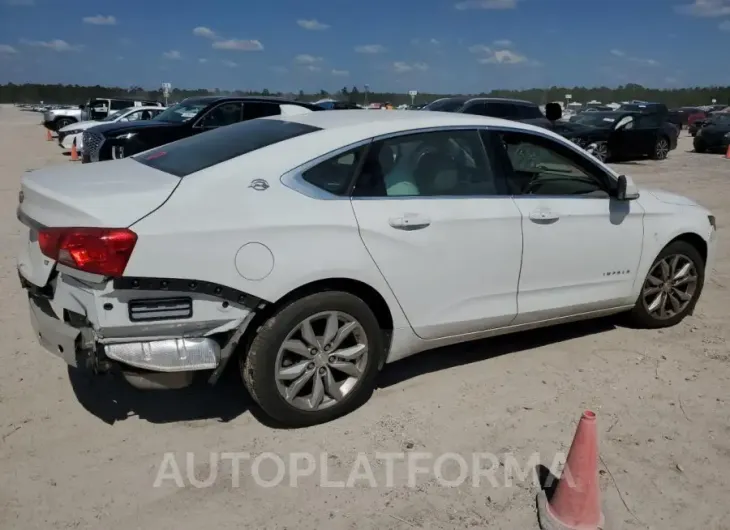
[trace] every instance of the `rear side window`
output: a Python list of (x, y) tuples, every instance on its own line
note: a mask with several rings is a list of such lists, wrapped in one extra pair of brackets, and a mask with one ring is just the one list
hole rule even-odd
[(130, 101), (122, 100), (111, 100), (110, 104), (111, 110), (120, 110), (128, 108), (131, 106)]
[(517, 109), (513, 104), (505, 103), (492, 102), (488, 102), (486, 105), (486, 113), (485, 115), (497, 118), (512, 119), (517, 119)]
[(261, 118), (263, 117), (276, 116), (281, 114), (281, 110), (279, 104), (252, 102), (245, 102), (243, 108), (243, 119), (246, 120)]
[(367, 147), (360, 147), (350, 151), (340, 154), (321, 163), (307, 170), (302, 173), (302, 178), (309, 183), (323, 190), (338, 196), (342, 196), (347, 193), (358, 169), (367, 151)]
[(196, 172), (267, 146), (319, 130), (319, 128), (293, 122), (263, 119), (246, 121), (225, 127), (219, 128), (162, 146), (133, 157), (136, 161), (153, 168), (182, 178)]

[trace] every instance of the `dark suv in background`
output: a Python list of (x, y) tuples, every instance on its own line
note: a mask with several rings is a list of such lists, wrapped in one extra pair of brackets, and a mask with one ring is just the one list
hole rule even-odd
[(489, 98), (451, 97), (436, 100), (425, 106), (422, 110), (465, 113), (493, 117), (528, 123), (543, 127), (550, 127), (551, 123), (536, 104), (525, 100), (498, 98)]

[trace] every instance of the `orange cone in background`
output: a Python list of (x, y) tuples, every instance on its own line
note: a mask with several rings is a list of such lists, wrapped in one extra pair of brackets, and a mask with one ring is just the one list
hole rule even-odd
[(75, 140), (72, 145), (71, 152), (71, 160), (74, 161), (78, 161), (79, 159)]
[(51, 131), (47, 129), (47, 141), (52, 141), (52, 136)]
[(595, 412), (587, 411), (582, 415), (573, 440), (561, 478), (550, 501), (542, 490), (537, 496), (539, 524), (543, 530), (597, 530), (603, 528), (605, 520), (601, 508), (598, 478), (598, 448)]

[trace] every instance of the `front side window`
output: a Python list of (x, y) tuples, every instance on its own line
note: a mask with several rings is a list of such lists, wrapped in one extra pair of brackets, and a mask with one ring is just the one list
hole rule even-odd
[(230, 102), (221, 104), (215, 107), (202, 117), (195, 126), (203, 128), (215, 128), (234, 124), (243, 120), (243, 106), (241, 102)]
[(529, 105), (517, 105), (518, 115), (519, 119), (536, 119), (543, 118), (542, 112), (540, 110), (537, 106)]
[(201, 113), (207, 106), (207, 102), (194, 100), (187, 102), (183, 102), (168, 108), (161, 113), (156, 119), (162, 121), (174, 123), (184, 123), (193, 119)]
[(497, 118), (509, 119), (513, 119), (517, 117), (517, 111), (512, 104), (497, 102), (487, 102), (486, 105), (486, 115)]
[(492, 143), (496, 149), (501, 149), (500, 160), (505, 166), (503, 170), (508, 176), (508, 184), (511, 192), (515, 195), (533, 195), (607, 198), (609, 194), (605, 175), (591, 161), (556, 141), (545, 137), (529, 133), (515, 132), (496, 133), (498, 141)]
[(111, 110), (121, 110), (127, 108), (131, 106), (129, 101), (111, 100), (110, 105)]
[(302, 178), (309, 183), (323, 190), (333, 194), (341, 196), (347, 194), (357, 171), (362, 162), (362, 158), (367, 151), (367, 147), (360, 147), (331, 158), (307, 170), (302, 173)]
[(474, 130), (457, 130), (413, 134), (378, 141), (373, 143), (364, 162), (353, 193), (357, 197), (383, 197), (474, 196), (497, 195), (504, 191), (497, 181), (488, 160), (478, 132)]

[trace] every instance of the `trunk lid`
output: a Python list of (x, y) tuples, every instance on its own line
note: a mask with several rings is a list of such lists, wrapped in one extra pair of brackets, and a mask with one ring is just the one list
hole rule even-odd
[(38, 242), (38, 230), (43, 227), (84, 227), (117, 228), (128, 227), (157, 208), (167, 200), (181, 180), (174, 176), (154, 169), (130, 159), (83, 165), (70, 164), (27, 172), (22, 178), (17, 214), (20, 221), (28, 227), (18, 261), (19, 270), (26, 279), (41, 287), (45, 285), (56, 263), (41, 254)]

